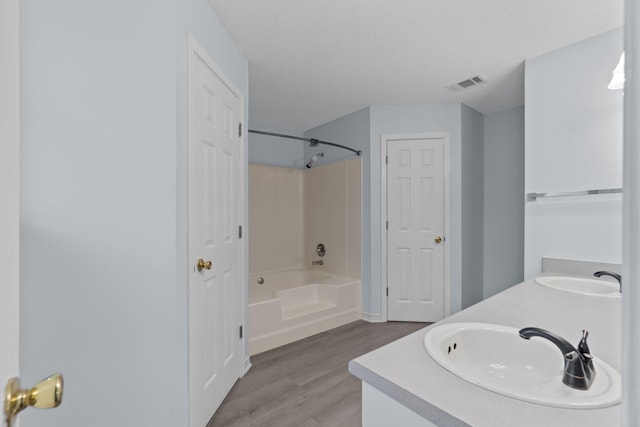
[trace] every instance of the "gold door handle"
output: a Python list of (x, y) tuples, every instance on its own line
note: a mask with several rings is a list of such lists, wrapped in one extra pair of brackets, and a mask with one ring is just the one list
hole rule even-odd
[(8, 382), (5, 389), (4, 407), (4, 411), (7, 427), (12, 426), (18, 413), (29, 406), (44, 409), (54, 408), (60, 405), (62, 400), (63, 388), (63, 378), (61, 374), (56, 374), (40, 382), (30, 389), (20, 389), (19, 378), (11, 378)]
[(445, 239), (439, 236), (436, 236), (434, 240), (436, 244), (439, 244), (443, 242), (444, 240)]
[(202, 271), (203, 269), (210, 270), (212, 267), (212, 262), (210, 261), (205, 261), (202, 259), (198, 259), (196, 266), (198, 271)]

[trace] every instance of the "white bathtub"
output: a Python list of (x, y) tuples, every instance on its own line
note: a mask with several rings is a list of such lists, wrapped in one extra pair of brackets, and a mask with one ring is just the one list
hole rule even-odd
[[(298, 269), (292, 269), (273, 272), (249, 275), (249, 338), (250, 354), (253, 355), (321, 332), (356, 320), (361, 319), (361, 281), (333, 275), (316, 270)], [(263, 284), (258, 283), (259, 278), (263, 278)]]

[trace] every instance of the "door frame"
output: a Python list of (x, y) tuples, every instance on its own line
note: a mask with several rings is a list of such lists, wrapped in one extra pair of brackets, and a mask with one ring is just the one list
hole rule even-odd
[[(0, 129), (0, 340), (2, 347), (0, 358), (0, 387), (4, 390), (6, 382), (10, 377), (19, 376), (19, 203), (20, 95), (20, 0), (3, 0), (0, 4), (0, 54), (6, 65), (0, 68)], [(0, 422), (4, 423), (4, 414), (0, 414)]]
[(444, 157), (444, 235), (446, 244), (444, 246), (444, 269), (443, 274), (444, 282), (443, 305), (444, 317), (448, 317), (451, 313), (451, 245), (452, 241), (451, 237), (451, 188), (450, 181), (451, 177), (450, 164), (450, 137), (448, 132), (428, 132), (420, 133), (382, 134), (380, 148), (381, 186), (381, 221), (380, 225), (381, 235), (381, 287), (380, 291), (381, 305), (381, 322), (388, 322), (387, 295), (388, 280), (387, 273), (388, 252), (387, 241), (387, 231), (386, 224), (388, 219), (387, 212), (387, 160), (386, 162), (388, 140), (443, 139)]
[[(243, 128), (239, 142), (239, 159), (238, 206), (238, 211), (234, 220), (236, 224), (246, 229), (244, 223), (246, 208), (246, 172), (247, 167), (246, 156), (247, 136), (245, 118), (245, 95), (226, 74), (208, 52), (191, 33), (187, 33), (187, 156), (186, 160), (187, 172), (187, 241), (186, 250), (187, 268), (186, 272), (187, 288), (190, 284), (191, 270), (193, 263), (190, 257), (189, 224), (190, 212), (189, 191), (191, 166), (189, 153), (191, 140), (190, 113), (188, 100), (192, 89), (192, 83), (189, 70), (192, 55), (197, 55), (231, 91), (240, 100), (240, 113), (239, 120)], [(238, 357), (236, 369), (238, 378), (242, 377), (250, 367), (247, 349), (247, 334), (248, 330), (246, 318), (246, 285), (247, 281), (246, 248), (246, 233), (244, 232), (238, 246), (238, 254), (236, 260), (240, 275), (239, 280), (237, 316), (238, 324), (243, 327), (243, 334), (241, 339), (235, 340), (235, 350)], [(188, 404), (189, 424), (192, 418), (191, 411), (190, 384), (188, 384), (189, 399)], [(188, 296), (187, 298), (187, 320), (189, 316)], [(187, 372), (187, 381), (190, 382), (190, 374)], [(188, 343), (187, 351), (190, 352), (190, 344)], [(186, 335), (189, 336), (189, 328)]]

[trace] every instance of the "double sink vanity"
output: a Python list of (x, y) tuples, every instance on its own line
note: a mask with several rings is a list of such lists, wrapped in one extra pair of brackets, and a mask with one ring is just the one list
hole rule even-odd
[(370, 427), (394, 425), (411, 426), (538, 426), (542, 425), (587, 426), (619, 425), (621, 392), (620, 364), (621, 296), (618, 283), (584, 276), (548, 272), (517, 285), (426, 328), (351, 361), (348, 367), (351, 373), (363, 381), (363, 426)]

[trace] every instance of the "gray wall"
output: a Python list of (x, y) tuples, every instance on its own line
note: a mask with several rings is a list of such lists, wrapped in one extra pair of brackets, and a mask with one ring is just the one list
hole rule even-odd
[[(400, 133), (448, 132), (450, 137), (451, 185), (451, 236), (446, 236), (452, 244), (451, 307), (452, 312), (482, 299), (483, 196), (483, 119), (480, 113), (459, 103), (425, 104), (399, 106), (373, 106), (304, 133), (305, 136), (334, 141), (363, 150), (363, 258), (362, 263), (363, 281), (363, 316), (371, 320), (381, 319), (383, 309), (381, 297), (382, 281), (380, 267), (382, 260), (381, 243), (381, 135)], [(361, 135), (367, 135), (366, 122), (367, 112), (369, 116), (369, 145), (362, 147)], [(468, 151), (466, 167), (461, 164), (464, 158), (462, 145)], [(462, 254), (466, 247), (467, 265), (465, 265)], [(341, 154), (332, 150), (331, 156)], [(345, 144), (345, 140), (350, 140), (354, 143)], [(330, 153), (323, 148), (326, 156)], [(326, 160), (336, 160), (329, 156)], [(468, 214), (463, 214), (465, 206)]]
[(27, 411), (21, 416), (22, 426), (187, 426), (187, 400), (186, 119), (186, 31), (191, 31), (246, 95), (248, 63), (227, 35), (205, 0), (154, 2), (94, 2), (26, 0), (21, 2), (22, 56), (21, 229), (21, 373), (23, 384), (29, 385), (56, 371), (65, 376), (65, 403), (54, 411)]
[[(304, 133), (305, 137), (318, 139), (343, 145), (353, 149), (362, 151), (362, 155), (366, 157), (369, 150), (370, 130), (370, 112), (368, 107), (367, 107), (332, 121), (328, 123), (309, 130)], [(316, 147), (312, 147), (308, 144), (304, 144), (304, 154), (305, 164), (311, 157), (311, 156), (320, 152), (324, 152), (324, 157), (320, 158), (316, 164), (319, 165), (355, 158), (356, 154), (350, 151), (339, 148), (321, 144)]]
[(484, 299), (504, 290), (514, 284), (519, 283), (524, 280), (524, 107), (518, 107), (504, 111), (490, 114), (484, 116), (484, 269)]
[[(451, 281), (451, 312), (459, 311), (461, 307), (461, 291), (462, 287), (461, 266), (461, 249), (462, 245), (461, 218), (462, 185), (461, 178), (461, 103), (443, 103), (441, 104), (423, 104), (399, 106), (382, 106), (370, 107), (371, 115), (371, 124), (369, 158), (370, 167), (369, 174), (363, 177), (363, 187), (367, 188), (368, 180), (370, 192), (363, 195), (363, 210), (369, 213), (370, 218), (363, 220), (363, 283), (370, 283), (368, 293), (363, 291), (363, 311), (366, 317), (375, 320), (382, 314), (381, 300), (382, 284), (380, 265), (382, 259), (381, 242), (381, 136), (385, 134), (431, 132), (448, 132), (450, 137), (451, 185), (451, 236), (446, 236), (452, 243), (451, 264), (452, 268)], [(370, 223), (370, 227), (366, 228), (367, 219)]]
[(475, 110), (463, 104), (461, 108), (461, 118), (462, 146), (461, 150), (462, 193), (462, 258), (461, 262), (462, 274), (462, 309), (483, 300), (483, 254), (484, 224), (484, 141), (483, 116)]
[[(622, 51), (622, 29), (617, 29), (574, 44), (526, 62), (525, 85), (526, 96), (525, 113), (525, 193), (580, 191), (595, 189), (618, 188), (622, 187), (622, 92), (606, 89)], [(622, 198), (620, 194), (543, 199), (525, 204), (525, 279), (541, 272), (541, 257), (547, 257), (618, 263), (622, 261)]]
[[(631, 426), (640, 418), (640, 407), (637, 403), (640, 399), (640, 369), (637, 362), (637, 356), (640, 352), (640, 310), (640, 295), (637, 285), (640, 281), (640, 265), (637, 261), (640, 257), (640, 227), (638, 227), (638, 218), (640, 214), (640, 177), (637, 166), (640, 162), (640, 123), (637, 119), (640, 115), (640, 79), (637, 72), (640, 68), (640, 9), (634, 0), (626, 0), (626, 9), (624, 39), (626, 60), (624, 114), (624, 216), (623, 243), (624, 247), (623, 274), (626, 283), (635, 285), (631, 290), (625, 289), (625, 295), (623, 299), (622, 356), (622, 370), (625, 379), (622, 384), (622, 425)], [(629, 72), (636, 69), (634, 73)]]
[[(522, 277), (523, 211), (523, 107), (486, 116), (460, 103), (396, 106), (371, 106), (305, 132), (303, 136), (340, 143), (363, 151), (363, 223), (362, 251), (363, 317), (374, 321), (382, 318), (381, 238), (381, 135), (397, 133), (449, 132), (451, 151), (451, 236), (446, 236), (452, 247), (451, 312), (455, 312), (515, 283)], [(324, 146), (311, 148), (304, 144), (304, 162), (314, 153), (322, 151), (326, 154), (317, 164), (324, 164), (352, 157), (352, 153), (336, 148)], [(498, 240), (493, 239), (494, 228), (508, 227), (510, 232), (501, 234)], [(249, 156), (257, 163), (262, 163), (260, 156), (266, 156), (256, 151)], [(505, 258), (509, 266), (504, 268)]]
[[(271, 166), (295, 168), (304, 168), (304, 147), (308, 144), (303, 141), (288, 138), (284, 138), (252, 133), (248, 133), (248, 138), (249, 141), (248, 156), (250, 163), (262, 164)], [(295, 136), (304, 137), (303, 132), (294, 130), (280, 128), (264, 125), (254, 123), (250, 123), (249, 129)]]

